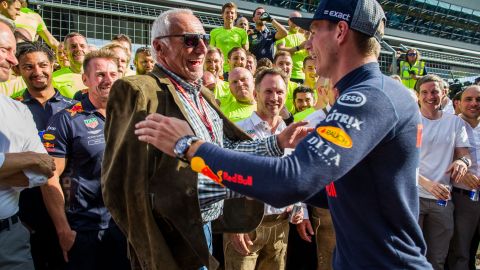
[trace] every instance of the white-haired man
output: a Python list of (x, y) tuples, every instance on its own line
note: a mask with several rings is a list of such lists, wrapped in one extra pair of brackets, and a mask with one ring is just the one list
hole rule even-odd
[[(249, 137), (221, 114), (210, 91), (200, 85), (209, 37), (198, 18), (194, 16), (190, 9), (174, 9), (161, 14), (154, 23), (152, 29), (152, 52), (158, 64), (149, 75), (127, 77), (116, 82), (113, 87), (107, 113), (106, 136), (107, 143), (103, 168), (103, 193), (105, 202), (119, 226), (126, 232), (133, 249), (131, 253), (145, 269), (192, 269), (204, 266), (214, 270), (218, 264), (209, 254), (211, 250), (211, 230), (210, 223), (222, 214), (223, 199), (232, 194), (224, 188), (212, 183), (207, 178), (192, 171), (186, 165), (184, 155), (190, 144), (200, 138), (190, 136), (185, 140), (179, 141), (176, 159), (158, 151), (151, 147), (150, 136), (141, 129), (146, 124), (153, 124), (166, 116), (174, 116), (187, 120), (197, 136), (217, 145), (263, 155), (280, 155), (281, 148), (288, 144), (290, 135), (295, 127), (287, 129), (279, 135), (259, 141), (238, 143), (239, 139), (248, 141)], [(240, 199), (236, 206), (229, 207), (226, 202), (221, 222), (232, 232), (247, 232), (255, 229), (263, 215), (263, 205), (255, 201)], [(140, 142), (134, 133), (136, 127), (140, 128)], [(229, 219), (230, 207), (236, 211), (230, 216), (236, 220)], [(253, 218), (241, 213), (255, 212)], [(135, 156), (135, 161), (129, 159)]]

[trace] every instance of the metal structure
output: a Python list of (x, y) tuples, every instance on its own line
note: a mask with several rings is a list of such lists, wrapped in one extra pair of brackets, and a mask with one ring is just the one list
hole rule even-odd
[[(29, 4), (42, 15), (48, 27), (54, 36), (60, 40), (69, 32), (76, 31), (85, 35), (90, 43), (99, 47), (109, 42), (114, 34), (123, 33), (132, 38), (134, 50), (138, 47), (150, 45), (150, 30), (152, 21), (164, 11), (176, 7), (189, 7), (188, 1), (179, 1), (182, 3), (173, 6), (165, 3), (159, 4), (152, 4), (121, 0), (32, 0)], [(436, 73), (445, 78), (450, 79), (477, 76), (480, 72), (480, 61), (478, 57), (480, 53), (468, 55), (468, 52), (458, 50), (454, 48), (437, 50), (419, 45), (415, 46), (422, 54), (427, 63), (427, 72)], [(392, 12), (403, 12), (405, 7), (410, 11), (419, 9), (419, 3), (424, 6), (436, 4), (438, 8), (443, 5), (441, 1), (429, 0), (382, 0), (382, 4), (387, 12), (387, 16), (393, 16)], [(403, 50), (402, 45), (397, 42), (396, 46), (383, 45), (381, 55), (379, 60), (382, 71), (387, 74), (395, 73), (397, 60), (392, 50)], [(199, 9), (195, 8), (194, 12), (199, 17), (207, 31), (224, 24), (218, 10)], [(464, 34), (469, 33), (470, 41), (474, 43), (480, 32), (477, 22), (479, 11), (460, 9), (461, 11), (470, 12), (463, 22), (471, 25)], [(280, 1), (266, 0), (259, 0), (255, 2), (277, 5), (285, 5), (289, 7), (296, 3), (300, 3), (313, 5), (314, 1), (300, 1), (284, 3)], [(402, 24), (404, 31), (416, 31), (420, 24), (417, 19), (414, 29), (410, 21), (406, 19)], [(445, 13), (448, 22), (453, 22), (452, 16), (457, 16), (455, 20), (458, 24), (462, 20), (458, 17), (464, 13)], [(444, 10), (436, 8), (434, 14), (443, 14)], [(285, 22), (290, 11), (285, 9), (285, 18), (281, 21)], [(469, 32), (471, 27), (478, 30), (473, 34)], [(452, 29), (449, 37), (453, 39), (455, 34)], [(425, 20), (429, 17), (421, 17)], [(386, 41), (390, 42), (387, 36)], [(392, 27), (392, 23), (387, 26)]]

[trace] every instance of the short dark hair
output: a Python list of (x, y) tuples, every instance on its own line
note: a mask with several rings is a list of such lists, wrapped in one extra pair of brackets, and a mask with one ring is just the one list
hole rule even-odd
[(254, 17), (256, 13), (256, 11), (260, 9), (264, 9), (264, 10), (266, 9), (262, 6), (260, 6), (256, 8), (253, 12), (252, 18), (253, 17)]
[(87, 41), (86, 37), (83, 35), (77, 32), (71, 32), (67, 34), (64, 38), (64, 44), (65, 48), (67, 47), (66, 44), (67, 40), (73, 37), (78, 36), (79, 36), (85, 39), (85, 41)]
[(255, 63), (256, 64), (257, 64), (257, 60), (255, 55), (249, 51), (248, 50), (246, 55), (248, 59), (249, 56), (252, 57)]
[(87, 73), (90, 61), (97, 58), (103, 58), (111, 60), (116, 63), (116, 64), (118, 68), (118, 59), (114, 52), (111, 50), (102, 48), (98, 50), (89, 52), (85, 57), (83, 64), (84, 73)]
[(132, 42), (130, 37), (124, 34), (117, 34), (112, 37), (112, 41), (125, 41), (129, 43), (129, 48), (131, 52), (132, 46)]
[(315, 59), (313, 57), (309, 55), (310, 56), (305, 57), (303, 61), (303, 66), (305, 67), (307, 61), (313, 60), (312, 61)]
[(222, 7), (222, 15), (227, 8), (231, 8), (235, 9), (235, 12), (237, 12), (237, 6), (236, 4), (232, 2), (227, 2), (229, 3), (225, 3)]
[(255, 75), (255, 90), (258, 91), (259, 86), (266, 75), (277, 75), (281, 76), (287, 88), (288, 88), (288, 78), (287, 76), (281, 69), (277, 68), (262, 68), (258, 70)]
[(25, 55), (30, 53), (39, 52), (45, 53), (49, 61), (49, 62), (53, 63), (55, 60), (55, 56), (52, 50), (47, 46), (42, 43), (37, 41), (33, 42), (28, 41), (26, 42), (21, 42), (17, 44), (16, 58), (19, 60)]
[(134, 61), (137, 61), (138, 59), (138, 55), (141, 54), (145, 54), (147, 56), (152, 56), (152, 53), (150, 48), (148, 47), (140, 47), (136, 50), (134, 58)]
[(273, 64), (271, 60), (268, 58), (264, 57), (260, 59), (257, 62), (257, 69), (259, 69), (263, 67), (270, 68), (272, 68)]
[(314, 93), (314, 92), (311, 88), (304, 86), (298, 86), (298, 87), (294, 89), (293, 94), (293, 100), (294, 102), (298, 93), (311, 93), (313, 97)]
[(247, 55), (247, 51), (244, 48), (240, 47), (235, 47), (231, 49), (228, 53), (228, 59), (230, 59), (231, 55), (236, 52), (238, 51), (242, 51), (246, 54), (244, 55)]
[(417, 81), (414, 88), (418, 92), (416, 93), (420, 93), (420, 88), (424, 83), (433, 82), (438, 82), (441, 91), (443, 92), (443, 79), (437, 75), (433, 74), (428, 74), (417, 80)]

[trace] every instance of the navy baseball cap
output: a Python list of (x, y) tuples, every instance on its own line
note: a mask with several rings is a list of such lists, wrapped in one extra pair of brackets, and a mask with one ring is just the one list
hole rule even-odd
[(319, 5), (313, 17), (314, 18), (300, 18), (302, 17), (289, 18), (292, 22), (301, 28), (309, 31), (313, 21), (318, 20), (327, 20), (335, 22), (342, 21), (347, 22), (350, 28), (372, 37), (374, 37), (380, 42), (382, 38), (378, 30), (379, 26), (382, 21), (387, 21), (383, 10), (379, 3), (375, 0), (320, 0)]

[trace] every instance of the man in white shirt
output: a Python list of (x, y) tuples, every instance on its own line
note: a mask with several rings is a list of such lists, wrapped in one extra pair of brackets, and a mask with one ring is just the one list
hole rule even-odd
[(418, 80), (415, 88), (418, 93), (423, 131), (422, 139), (416, 143), (421, 143), (420, 154), (419, 182), (420, 210), (419, 221), (427, 246), (427, 259), (436, 270), (443, 270), (448, 251), (450, 240), (453, 234), (454, 223), (453, 218), (454, 204), (448, 202), (450, 195), (451, 179), (457, 183), (466, 172), (471, 162), (468, 147), (470, 146), (464, 122), (459, 117), (442, 111), (441, 104), (444, 94), (442, 87), (442, 79), (435, 75), (427, 75)]
[[(224, 234), (224, 244), (225, 266), (225, 270), (236, 269), (248, 270), (261, 269), (285, 269), (288, 235), (289, 229), (287, 208), (277, 208), (265, 204), (264, 217), (262, 222), (256, 230), (247, 234)], [(283, 72), (277, 69), (264, 69), (256, 76), (254, 96), (257, 103), (257, 110), (253, 112), (250, 117), (237, 123), (245, 132), (255, 139), (261, 139), (279, 133), (287, 127), (279, 113), (284, 104), (286, 96), (287, 78)], [(303, 213), (300, 215), (296, 215), (293, 222), (297, 223), (301, 222)]]
[[(0, 117), (1, 121), (0, 130), (0, 258), (0, 269), (35, 269), (30, 251), (30, 236), (28, 230), (23, 226), (18, 217), (18, 207), (20, 191), (25, 188), (37, 186), (45, 183), (48, 177), (52, 177), (55, 166), (52, 158), (48, 156), (40, 140), (32, 115), (26, 106), (5, 96), (0, 93)], [(4, 17), (0, 15), (0, 82), (6, 81), (10, 73), (10, 69), (19, 63), (15, 57), (16, 45), (13, 33), (14, 24)]]
[(471, 261), (470, 252), (471, 242), (477, 250), (478, 242), (472, 243), (475, 233), (480, 229), (480, 203), (478, 200), (478, 190), (480, 183), (479, 177), (480, 175), (480, 125), (480, 86), (474, 85), (465, 89), (461, 96), (460, 102), (461, 118), (467, 123), (466, 128), (470, 144), (470, 154), (472, 158), (472, 165), (459, 183), (453, 183), (452, 198), (455, 206), (454, 217), (454, 234), (452, 240), (448, 259), (449, 269), (454, 270), (458, 270), (469, 269), (469, 261)]

